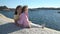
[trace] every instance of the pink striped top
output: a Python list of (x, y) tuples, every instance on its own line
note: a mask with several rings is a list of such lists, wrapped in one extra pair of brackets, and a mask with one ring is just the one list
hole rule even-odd
[(20, 20), (18, 20), (18, 24), (21, 24), (25, 27), (29, 25), (29, 23), (28, 14), (22, 13), (19, 17)]

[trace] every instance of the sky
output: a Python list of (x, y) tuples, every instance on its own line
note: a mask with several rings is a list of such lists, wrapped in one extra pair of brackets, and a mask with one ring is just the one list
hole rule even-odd
[(16, 8), (16, 6), (20, 5), (25, 6), (23, 5), (28, 5), (29, 8), (33, 8), (44, 7), (60, 7), (60, 0), (0, 0), (0, 6), (4, 6), (4, 5), (10, 8)]

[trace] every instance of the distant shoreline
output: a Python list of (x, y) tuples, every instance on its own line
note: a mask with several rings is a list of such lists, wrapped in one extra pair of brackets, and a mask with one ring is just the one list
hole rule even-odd
[[(33, 9), (29, 8), (29, 10), (33, 11), (34, 10), (60, 10), (60, 8), (52, 8), (54, 7), (49, 8), (45, 7), (47, 8), (44, 7), (40, 8), (31, 8)], [(6, 6), (0, 6), (0, 11), (5, 10), (9, 11), (10, 10), (15, 10), (15, 8), (9, 8)]]
[[(34, 9), (29, 8), (29, 10), (35, 10), (33, 9), (37, 10), (35, 9), (47, 10), (60, 10), (60, 8), (32, 8)], [(11, 10), (15, 10), (15, 8), (8, 8)]]

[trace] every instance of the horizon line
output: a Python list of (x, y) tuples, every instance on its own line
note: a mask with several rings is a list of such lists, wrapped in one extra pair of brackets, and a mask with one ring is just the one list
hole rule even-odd
[[(28, 8), (60, 8), (60, 6), (56, 7), (58, 6), (46, 6), (34, 7), (29, 7), (28, 5)], [(6, 7), (11, 8), (17, 8), (15, 7), (10, 7), (6, 6)], [(4, 4), (3, 6), (5, 6)], [(1, 5), (0, 4), (0, 6), (1, 6)]]

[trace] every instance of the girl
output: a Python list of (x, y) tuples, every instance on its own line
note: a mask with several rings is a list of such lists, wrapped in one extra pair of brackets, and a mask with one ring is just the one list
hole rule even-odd
[(18, 25), (19, 23), (21, 27), (25, 27), (30, 28), (30, 25), (28, 17), (28, 7), (26, 6), (25, 5), (22, 9), (21, 15), (19, 16)]
[(17, 6), (15, 11), (14, 20), (16, 25), (18, 25), (17, 21), (19, 20), (19, 15), (21, 14), (22, 8), (21, 6)]

